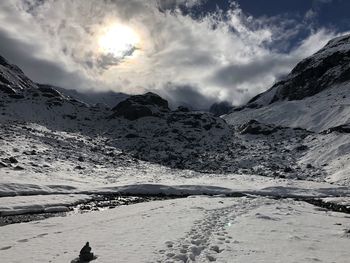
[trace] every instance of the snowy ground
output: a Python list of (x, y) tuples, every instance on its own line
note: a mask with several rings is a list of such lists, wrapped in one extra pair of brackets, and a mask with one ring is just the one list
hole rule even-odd
[(0, 228), (1, 238), (0, 249), (3, 262), (69, 262), (77, 256), (81, 247), (86, 241), (90, 241), (93, 250), (98, 256), (97, 262), (219, 262), (347, 262), (350, 255), (348, 248), (350, 239), (346, 233), (350, 226), (349, 215), (324, 211), (308, 204), (287, 199), (275, 200), (264, 198), (230, 198), (193, 196), (187, 198), (153, 202), (121, 207), (107, 211), (76, 215), (62, 218), (52, 218), (47, 220), (16, 225), (11, 225)]
[[(33, 211), (63, 211), (68, 205), (91, 198), (91, 194), (103, 193), (159, 194), (192, 195), (186, 198), (152, 202), (120, 207), (110, 210), (80, 214), (0, 227), (0, 251), (3, 262), (70, 262), (78, 256), (79, 251), (86, 241), (90, 241), (93, 250), (98, 256), (97, 262), (273, 262), (347, 262), (350, 255), (348, 247), (350, 241), (347, 232), (350, 227), (350, 215), (331, 212), (306, 203), (293, 200), (287, 197), (312, 197), (323, 198), (330, 202), (347, 204), (350, 196), (350, 188), (326, 183), (272, 178), (254, 175), (218, 174), (204, 174), (187, 170), (176, 170), (157, 165), (148, 164), (133, 169), (126, 167), (112, 184), (107, 177), (84, 176), (75, 178), (64, 173), (53, 173), (49, 176), (25, 171), (3, 172), (0, 187), (2, 196), (8, 196), (0, 198), (0, 212), (4, 214), (13, 214)], [(241, 195), (246, 197), (223, 197), (223, 195)], [(201, 194), (217, 195), (212, 198)]]

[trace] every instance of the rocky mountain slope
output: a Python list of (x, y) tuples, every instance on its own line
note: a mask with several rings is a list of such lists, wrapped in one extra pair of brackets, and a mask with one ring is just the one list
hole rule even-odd
[(350, 34), (330, 40), (327, 45), (312, 56), (305, 59), (296, 65), (296, 66), (287, 77), (273, 86), (270, 90), (251, 99), (248, 105), (251, 107), (259, 107), (285, 100), (301, 100), (317, 94), (326, 89), (338, 86), (347, 82), (350, 81)]
[(256, 119), (262, 122), (292, 127), (299, 127), (318, 132), (350, 122), (350, 88), (350, 35), (346, 35), (332, 40), (322, 49), (310, 57), (305, 59), (298, 64), (285, 79), (277, 83), (267, 91), (254, 97), (248, 104), (242, 107), (235, 108), (233, 113), (226, 116), (225, 119), (230, 123), (244, 122), (250, 119)]
[[(121, 165), (125, 167), (136, 162), (160, 164), (172, 168), (188, 169), (197, 171), (226, 173), (231, 172), (243, 174), (254, 173), (272, 177), (311, 178), (315, 180), (324, 180), (325, 175), (322, 169), (298, 163), (299, 157), (305, 153), (300, 148), (305, 137), (311, 134), (307, 131), (290, 129), (263, 127), (264, 131), (252, 133), (231, 127), (223, 120), (209, 113), (192, 112), (182, 106), (175, 110), (170, 110), (167, 101), (152, 93), (129, 97), (111, 109), (102, 105), (91, 106), (67, 95), (50, 86), (33, 84), (20, 70), (12, 72), (8, 62), (3, 66), (7, 71), (4, 78), (11, 73), (12, 82), (8, 81), (7, 87), (14, 90), (15, 98), (3, 91), (1, 97), (0, 134), (3, 145), (7, 145), (1, 153), (0, 158), (3, 168), (8, 170), (23, 169), (32, 172), (45, 171), (49, 173), (66, 169), (68, 173), (99, 174), (107, 171), (111, 174)], [(31, 85), (20, 88), (14, 87), (24, 79)]]
[(348, 176), (350, 153), (350, 134), (347, 128), (350, 122), (350, 34), (332, 40), (323, 48), (315, 54), (299, 63), (284, 80), (277, 83), (270, 89), (254, 98), (245, 106), (236, 108), (223, 118), (231, 125), (238, 126), (250, 121), (255, 120), (266, 125), (274, 125), (295, 128), (302, 128), (313, 132), (313, 136), (308, 136), (304, 142), (310, 149), (300, 161), (312, 163), (313, 165), (321, 167), (331, 175), (334, 181), (345, 180)]

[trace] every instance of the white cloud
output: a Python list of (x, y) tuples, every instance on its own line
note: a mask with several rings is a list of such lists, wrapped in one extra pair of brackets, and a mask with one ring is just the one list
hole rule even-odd
[[(68, 1), (40, 0), (5, 0), (0, 2), (0, 39), (7, 39), (7, 45), (0, 46), (0, 55), (8, 56), (13, 62), (18, 64), (35, 80), (78, 89), (93, 87), (97, 89), (111, 89), (128, 93), (136, 93), (152, 90), (173, 98), (193, 100), (199, 108), (204, 105), (190, 97), (200, 95), (204, 101), (225, 100), (238, 104), (245, 102), (252, 96), (270, 87), (281, 75), (285, 75), (299, 60), (313, 53), (336, 34), (322, 29), (314, 32), (295, 49), (287, 53), (282, 53), (271, 48), (276, 41), (286, 41), (297, 33), (298, 26), (290, 28), (291, 21), (279, 19), (280, 24), (265, 18), (257, 19), (245, 16), (236, 4), (226, 13), (209, 14), (197, 20), (173, 8), (180, 4), (195, 5), (201, 2), (197, 0), (154, 0), (150, 1), (136, 0), (74, 0)], [(136, 30), (142, 40), (141, 46), (134, 57), (107, 69), (101, 66), (101, 59), (104, 59), (98, 51), (98, 37), (102, 29), (114, 22), (126, 24)]]

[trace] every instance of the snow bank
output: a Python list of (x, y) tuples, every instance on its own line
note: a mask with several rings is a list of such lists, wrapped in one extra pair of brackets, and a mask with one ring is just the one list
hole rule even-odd
[(67, 194), (69, 195), (43, 195), (27, 196), (5, 197), (0, 198), (0, 216), (16, 215), (20, 214), (33, 213), (45, 213), (60, 212), (64, 212), (68, 211), (68, 206), (87, 201), (93, 197), (86, 195), (79, 194), (81, 195)]

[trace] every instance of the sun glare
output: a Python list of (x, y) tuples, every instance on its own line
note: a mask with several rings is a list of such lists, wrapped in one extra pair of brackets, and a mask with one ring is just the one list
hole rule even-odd
[(107, 28), (102, 35), (99, 40), (99, 46), (102, 53), (111, 55), (116, 58), (121, 59), (128, 56), (131, 56), (133, 52), (137, 49), (140, 39), (138, 35), (132, 28), (125, 25), (119, 24), (115, 24)]

